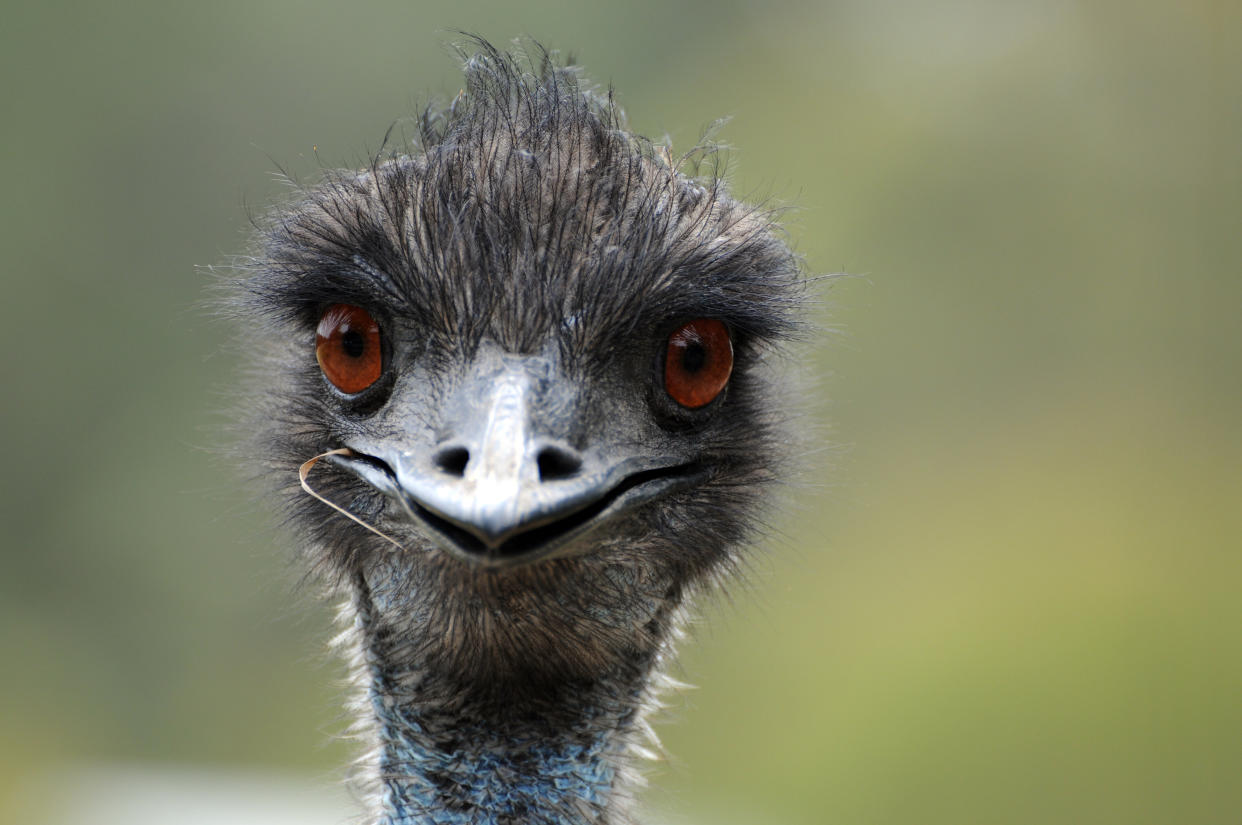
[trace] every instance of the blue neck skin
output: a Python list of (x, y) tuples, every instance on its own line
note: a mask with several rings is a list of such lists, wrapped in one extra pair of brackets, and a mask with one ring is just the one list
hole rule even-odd
[(381, 723), (382, 747), (379, 764), (383, 787), (382, 811), (377, 825), (517, 825), (521, 823), (545, 823), (549, 825), (582, 825), (604, 821), (612, 796), (617, 755), (607, 732), (597, 732), (583, 743), (574, 733), (558, 738), (539, 731), (498, 733), (478, 723), (454, 724), (449, 740), (430, 732), (432, 726), (407, 709), (386, 707), (383, 696), (373, 692), (372, 704)]

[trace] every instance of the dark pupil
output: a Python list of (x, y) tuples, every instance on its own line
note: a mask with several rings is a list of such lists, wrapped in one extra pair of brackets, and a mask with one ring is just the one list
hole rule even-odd
[(698, 343), (693, 343), (685, 347), (681, 359), (682, 368), (689, 373), (696, 373), (704, 367), (707, 361), (707, 352), (705, 347)]
[(362, 335), (358, 331), (350, 330), (343, 333), (341, 339), (341, 346), (344, 353), (352, 358), (357, 358), (362, 356), (365, 348), (365, 341)]

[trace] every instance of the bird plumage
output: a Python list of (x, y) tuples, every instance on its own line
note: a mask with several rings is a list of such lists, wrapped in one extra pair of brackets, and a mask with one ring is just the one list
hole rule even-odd
[[(545, 54), (529, 60), (479, 42), (465, 63), (466, 89), (449, 107), (424, 114), (412, 153), (378, 159), (360, 171), (333, 172), (264, 222), (257, 252), (241, 264), (231, 295), (253, 375), (246, 456), (275, 486), (309, 560), (346, 600), (342, 639), (358, 682), (361, 734), (372, 743), (361, 774), (376, 824), (630, 822), (634, 753), (643, 750), (647, 712), (686, 606), (695, 593), (732, 572), (740, 546), (753, 537), (766, 489), (787, 453), (783, 395), (769, 365), (773, 351), (796, 332), (804, 285), (797, 260), (779, 236), (772, 211), (733, 201), (719, 179), (685, 176), (664, 150), (628, 132), (619, 109)], [(383, 374), (362, 391), (345, 393), (330, 385), (314, 354), (326, 307), (363, 307), (383, 332)], [(689, 407), (670, 397), (664, 375), (669, 335), (693, 319), (720, 321), (728, 331), (732, 372), (711, 403)], [(297, 489), (295, 469), (314, 455), (345, 448), (314, 471), (315, 490), (392, 539), (400, 549)], [(462, 496), (494, 497), (475, 507)]]

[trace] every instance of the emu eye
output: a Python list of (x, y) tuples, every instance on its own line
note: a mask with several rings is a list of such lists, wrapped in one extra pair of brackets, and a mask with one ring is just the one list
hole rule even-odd
[(685, 324), (671, 334), (667, 344), (664, 377), (665, 388), (670, 397), (683, 407), (690, 409), (701, 408), (712, 402), (722, 391), (730, 378), (733, 362), (732, 346), (728, 330), (722, 322), (714, 319), (696, 319)]
[(380, 330), (378, 324), (367, 311), (355, 305), (336, 304), (329, 307), (322, 315), (317, 329), (316, 358), (324, 374), (331, 383), (343, 392), (353, 394), (365, 390), (378, 380), (382, 371), (382, 360)]

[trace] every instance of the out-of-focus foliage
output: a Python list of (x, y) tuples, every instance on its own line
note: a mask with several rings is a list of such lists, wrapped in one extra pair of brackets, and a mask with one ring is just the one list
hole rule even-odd
[(812, 449), (788, 519), (732, 602), (710, 609), (679, 669), (700, 688), (674, 699), (660, 729), (670, 756), (648, 801), (683, 822), (865, 823), (1227, 823), (1242, 815), (1242, 251), (1242, 5), (1224, 2), (916, 2), (612, 4), (260, 3), (25, 4), (6, 10), (0, 31), (3, 296), (0, 661), (0, 819), (23, 784), (69, 763), (140, 762), (331, 772), (344, 761), (336, 666), (321, 652), (329, 621), (275, 532), (215, 449), (228, 438), (229, 330), (200, 307), (211, 266), (246, 247), (251, 211), (286, 196), (276, 166), (313, 181), (320, 167), (356, 164), (377, 148), (390, 123), (460, 84), (443, 29), (466, 28), (501, 42), (525, 32), (579, 57), (595, 80), (614, 83), (636, 129), (686, 148), (722, 114), (735, 192), (796, 203), (788, 231), (813, 272), (852, 272), (823, 291), (823, 339), (813, 348)]

